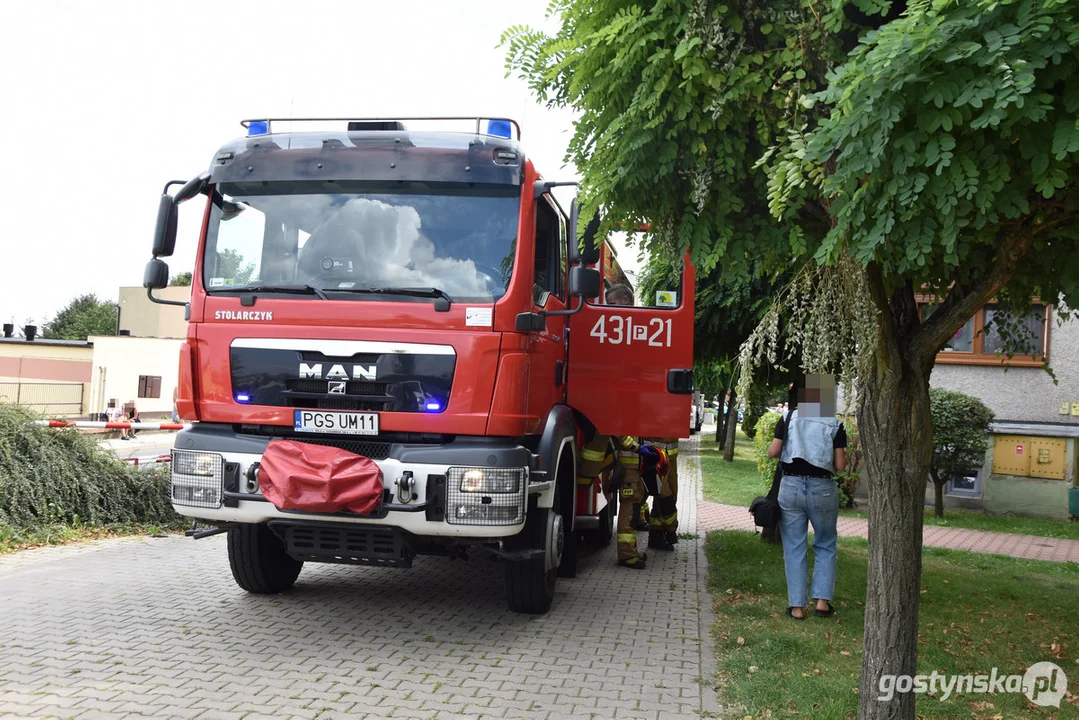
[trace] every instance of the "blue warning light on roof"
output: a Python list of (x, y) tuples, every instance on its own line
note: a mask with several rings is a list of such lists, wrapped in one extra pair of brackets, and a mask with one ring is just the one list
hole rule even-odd
[(507, 138), (512, 140), (512, 130), (510, 121), (498, 119), (499, 120), (488, 120), (487, 134)]
[(248, 129), (247, 136), (253, 136), (269, 134), (269, 121), (251, 121), (248, 125)]

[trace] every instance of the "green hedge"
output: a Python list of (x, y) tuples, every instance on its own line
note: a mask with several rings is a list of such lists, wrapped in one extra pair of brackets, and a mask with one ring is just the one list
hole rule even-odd
[(38, 417), (21, 407), (0, 403), (0, 530), (31, 531), (46, 525), (90, 525), (149, 524), (175, 527), (182, 521), (170, 506), (168, 473), (162, 469), (146, 470), (137, 469), (99, 446), (96, 440), (73, 429), (52, 429), (28, 424)]
[(753, 438), (755, 455), (757, 460), (757, 465), (766, 491), (771, 488), (778, 460), (768, 457), (768, 449), (774, 437), (775, 427), (781, 418), (780, 414), (769, 411), (760, 417), (755, 426), (755, 433)]

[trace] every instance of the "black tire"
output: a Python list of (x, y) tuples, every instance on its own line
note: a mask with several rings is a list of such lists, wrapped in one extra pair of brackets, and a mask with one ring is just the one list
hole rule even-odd
[(281, 541), (266, 524), (244, 524), (227, 532), (228, 553), (231, 570), (236, 583), (246, 591), (259, 594), (269, 594), (281, 592), (292, 587), (304, 564), (288, 555)]
[[(564, 542), (561, 560), (558, 570), (558, 577), (573, 578), (577, 576), (578, 543), (578, 533), (574, 530), (575, 512), (576, 473), (574, 464), (572, 460), (564, 460), (556, 470), (557, 486), (554, 503), (554, 508), (559, 511), (562, 517), (564, 531)], [(562, 491), (569, 487), (569, 492)], [(569, 476), (564, 477), (563, 473)]]
[[(543, 614), (549, 610), (553, 601), (558, 569), (546, 570), (545, 558), (541, 556), (526, 560), (507, 560), (503, 562), (505, 596), (508, 609), (513, 612), (531, 614)], [(512, 549), (528, 549), (543, 548), (546, 540), (546, 529), (548, 514), (553, 510), (532, 508), (525, 528), (519, 537), (519, 541), (506, 544)]]
[(617, 493), (612, 493), (610, 500), (601, 513), (600, 526), (598, 533), (601, 547), (609, 546), (615, 535), (615, 529), (617, 518)]

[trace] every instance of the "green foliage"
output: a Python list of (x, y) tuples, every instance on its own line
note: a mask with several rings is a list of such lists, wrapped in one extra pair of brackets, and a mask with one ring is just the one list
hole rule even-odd
[(193, 271), (186, 271), (177, 274), (169, 281), (169, 286), (192, 286)]
[[(646, 241), (662, 255), (674, 260), (688, 246), (697, 271), (708, 272), (723, 259), (723, 277), (750, 276), (750, 260), (766, 267), (790, 262), (792, 246), (805, 253), (805, 235), (775, 223), (768, 213), (766, 176), (754, 164), (787, 128), (801, 126), (807, 113), (797, 102), (801, 95), (823, 89), (830, 58), (841, 55), (836, 31), (852, 27), (839, 4), (810, 0), (717, 4), (695, 0), (662, 0), (649, 6), (627, 5), (619, 0), (562, 0), (551, 3), (550, 12), (561, 16), (561, 28), (554, 36), (526, 27), (512, 27), (503, 34), (508, 74), (519, 73), (542, 101), (552, 106), (571, 106), (581, 113), (566, 156), (582, 171), (582, 214), (587, 218), (603, 206), (606, 229), (648, 220), (653, 230)], [(829, 229), (826, 214), (817, 213), (817, 237)]]
[(732, 363), (717, 362), (697, 361), (693, 368), (693, 379), (694, 389), (701, 393), (705, 400), (709, 401), (725, 391), (734, 371)]
[(1079, 4), (1073, 0), (970, 0), (966, 2), (915, 2), (904, 16), (869, 34), (842, 65), (828, 76), (828, 86), (807, 101), (826, 106), (831, 113), (805, 135), (804, 147), (770, 167), (770, 193), (773, 209), (786, 218), (796, 211), (805, 188), (791, 179), (815, 171), (811, 183), (831, 201), (830, 211), (836, 222), (814, 253), (822, 261), (850, 252), (861, 264), (877, 263), (884, 278), (945, 291), (953, 282), (966, 289), (986, 275), (1011, 234), (1034, 239), (1008, 289), (1025, 300), (1038, 290), (1044, 298), (1075, 291), (1079, 257), (1071, 248), (1079, 237), (1077, 183), (1079, 176)]
[(89, 335), (115, 335), (117, 326), (117, 305), (111, 302), (99, 300), (95, 294), (85, 294), (75, 298), (49, 322), (43, 327), (42, 336), (49, 339), (86, 340)]
[(841, 507), (850, 508), (854, 507), (854, 493), (860, 483), (863, 457), (861, 438), (857, 425), (856, 419), (852, 416), (842, 417), (847, 437), (847, 468), (843, 471), (837, 472), (836, 476), (841, 496)]
[(218, 261), (217, 270), (222, 278), (232, 279), (234, 285), (244, 285), (250, 282), (255, 269), (254, 262), (244, 262), (245, 258), (236, 250), (231, 248), (218, 251)]
[(759, 382), (751, 386), (747, 398), (742, 398), (746, 408), (744, 413), (742, 426), (743, 430), (751, 439), (755, 439), (757, 425), (760, 419), (767, 413), (770, 406), (771, 398), (778, 390), (778, 386), (770, 387), (763, 382)]
[(770, 488), (773, 481), (774, 476), (779, 460), (768, 457), (768, 449), (774, 437), (775, 428), (781, 418), (781, 414), (774, 412), (768, 412), (761, 416), (754, 427), (753, 445), (757, 463), (757, 469), (766, 488)]
[(934, 475), (939, 477), (941, 482), (946, 482), (950, 477), (963, 476), (981, 466), (988, 449), (989, 427), (994, 418), (994, 413), (978, 399), (958, 392), (934, 388), (929, 391), (934, 430), (934, 446), (933, 463)]
[(140, 471), (100, 448), (95, 440), (72, 429), (57, 430), (27, 424), (38, 417), (22, 408), (0, 402), (0, 533), (6, 536), (57, 524), (98, 526), (122, 523), (146, 523), (173, 525), (180, 521), (169, 503), (169, 480), (166, 471)]

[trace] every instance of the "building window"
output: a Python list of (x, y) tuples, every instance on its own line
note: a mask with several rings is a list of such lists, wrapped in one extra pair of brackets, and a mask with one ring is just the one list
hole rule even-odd
[[(1047, 361), (1049, 347), (1050, 307), (1036, 302), (1031, 312), (1027, 317), (1009, 327), (1007, 333), (1010, 345), (1017, 349), (1010, 360), (1004, 353), (1005, 343), (996, 321), (998, 310), (998, 305), (992, 302), (979, 311), (947, 341), (937, 356), (937, 362), (944, 364), (997, 365), (1006, 363), (1012, 366), (1041, 367)], [(938, 304), (920, 300), (923, 321), (931, 316)]]
[(953, 477), (946, 482), (945, 489), (945, 493), (950, 496), (965, 497), (980, 497), (982, 492), (981, 487), (981, 472), (977, 469), (972, 469), (962, 476)]
[(146, 376), (139, 376), (138, 395), (139, 398), (160, 398), (161, 386), (161, 376)]

